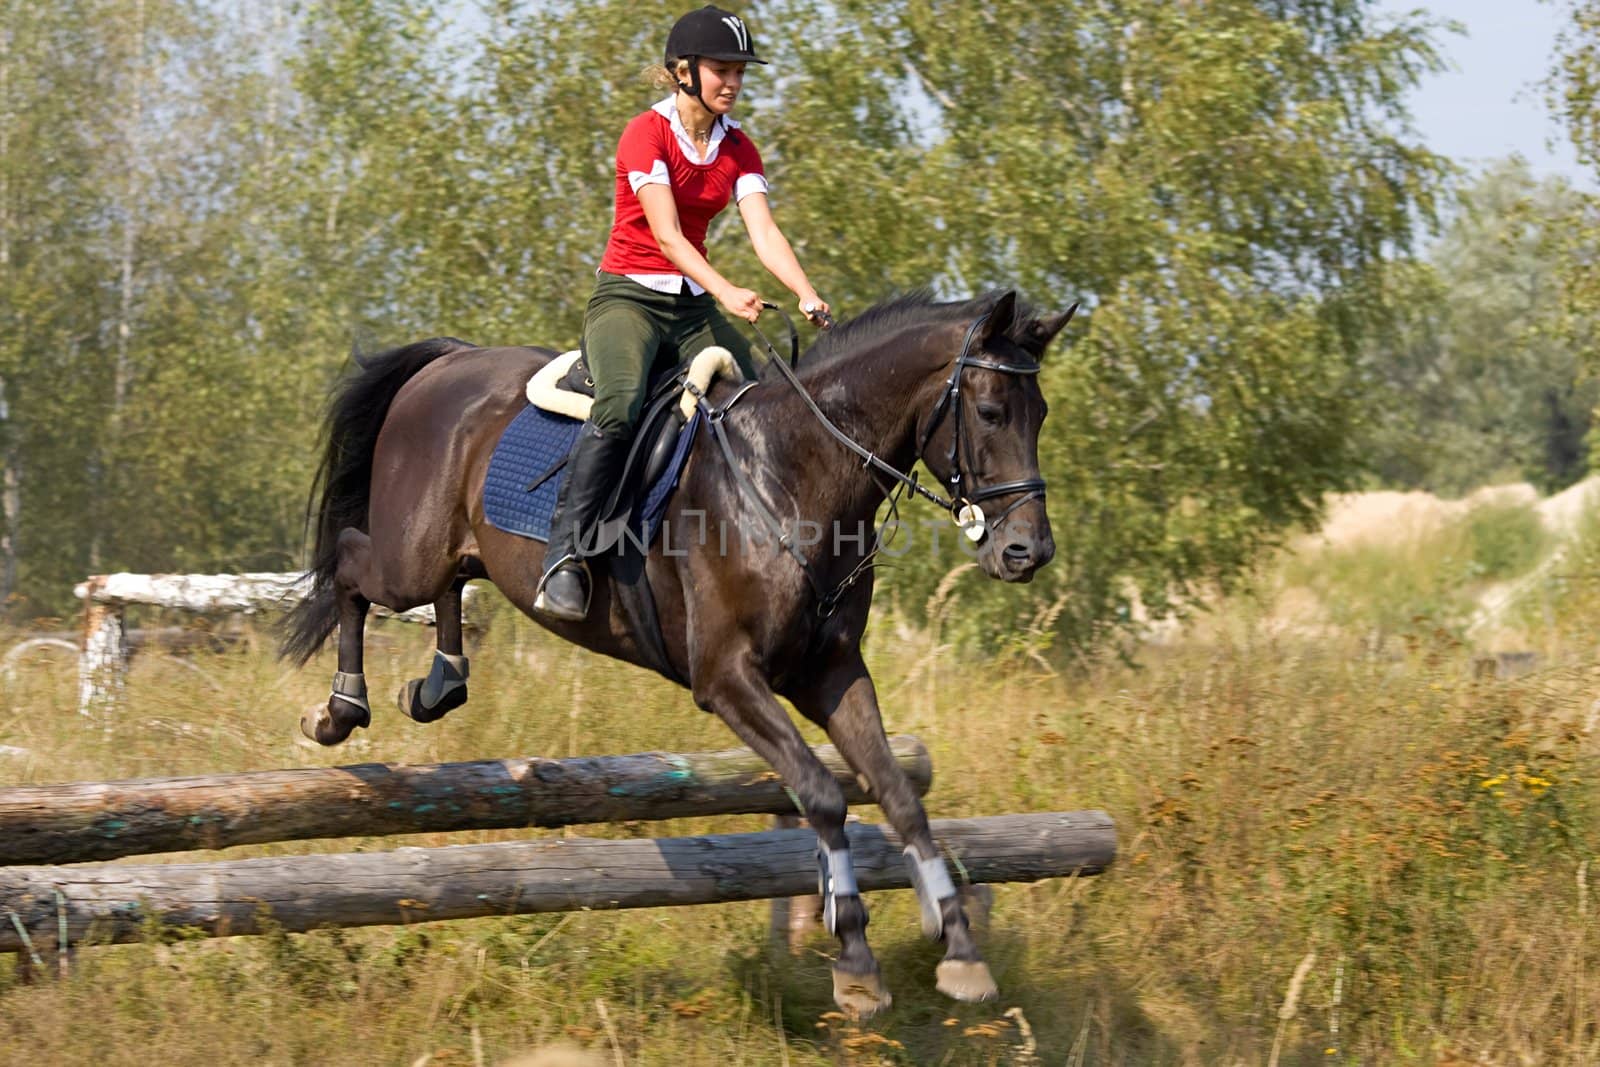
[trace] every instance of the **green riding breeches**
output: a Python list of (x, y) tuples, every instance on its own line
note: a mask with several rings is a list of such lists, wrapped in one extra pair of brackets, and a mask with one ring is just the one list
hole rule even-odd
[(652, 372), (673, 367), (713, 344), (727, 348), (748, 380), (756, 378), (757, 348), (724, 314), (710, 294), (660, 293), (622, 276), (601, 273), (588, 303), (583, 328), (583, 349), (594, 381), (595, 399), (590, 420), (605, 432), (631, 432), (640, 416)]

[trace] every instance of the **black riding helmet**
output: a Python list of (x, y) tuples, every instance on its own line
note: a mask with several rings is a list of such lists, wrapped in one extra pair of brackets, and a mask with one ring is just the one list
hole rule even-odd
[(669, 34), (666, 44), (664, 62), (670, 71), (678, 59), (699, 57), (724, 61), (739, 61), (766, 64), (757, 54), (746, 24), (739, 16), (711, 4), (688, 13), (677, 20)]
[(754, 43), (745, 22), (736, 15), (711, 4), (680, 17), (668, 35), (664, 57), (664, 66), (676, 76), (676, 61), (686, 58), (690, 63), (690, 83), (683, 89), (709, 111), (701, 95), (702, 90), (698, 60), (703, 58), (722, 61), (767, 64), (756, 54)]

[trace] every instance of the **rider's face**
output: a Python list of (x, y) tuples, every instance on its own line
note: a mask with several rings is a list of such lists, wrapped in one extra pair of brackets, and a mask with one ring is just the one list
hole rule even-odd
[(706, 59), (700, 61), (700, 71), (702, 91), (701, 95), (708, 108), (718, 114), (726, 114), (733, 108), (742, 84), (747, 63)]

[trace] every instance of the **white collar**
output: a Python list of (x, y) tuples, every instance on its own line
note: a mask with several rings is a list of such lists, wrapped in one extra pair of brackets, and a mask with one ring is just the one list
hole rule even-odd
[(683, 124), (676, 106), (676, 95), (657, 102), (651, 109), (667, 118), (687, 161), (707, 166), (716, 159), (721, 142), (725, 135), (725, 128), (738, 129), (741, 124), (730, 116), (722, 116), (720, 121), (713, 121), (710, 139), (703, 159), (697, 159), (699, 152)]

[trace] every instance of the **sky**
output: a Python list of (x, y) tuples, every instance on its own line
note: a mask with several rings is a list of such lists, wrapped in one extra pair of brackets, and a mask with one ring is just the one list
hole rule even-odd
[(1545, 106), (1539, 82), (1550, 69), (1556, 37), (1563, 24), (1564, 5), (1533, 0), (1380, 0), (1380, 9), (1398, 14), (1421, 9), (1435, 16), (1464, 24), (1466, 34), (1442, 33), (1438, 38), (1451, 69), (1426, 78), (1410, 101), (1415, 125), (1431, 148), (1471, 165), (1517, 152), (1527, 159), (1536, 174), (1560, 174), (1585, 188), (1594, 189), (1598, 183), (1577, 162), (1558, 125)]

